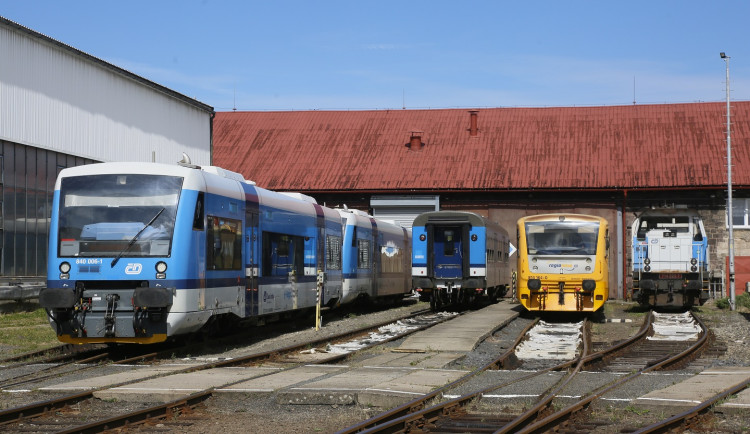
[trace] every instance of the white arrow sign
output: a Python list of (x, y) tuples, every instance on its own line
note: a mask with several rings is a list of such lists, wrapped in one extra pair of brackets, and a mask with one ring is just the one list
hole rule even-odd
[(513, 255), (517, 250), (517, 249), (513, 244), (509, 242), (509, 246), (510, 248), (509, 253), (509, 257)]

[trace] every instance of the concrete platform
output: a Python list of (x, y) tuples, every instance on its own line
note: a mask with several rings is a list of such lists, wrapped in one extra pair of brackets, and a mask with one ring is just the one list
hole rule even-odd
[(477, 311), (468, 313), (411, 336), (398, 348), (349, 365), (308, 365), (285, 371), (275, 368), (220, 368), (185, 374), (165, 375), (171, 370), (183, 369), (186, 365), (150, 367), (133, 367), (132, 371), (47, 387), (43, 390), (54, 391), (89, 390), (119, 384), (125, 381), (164, 374), (160, 377), (95, 392), (95, 396), (101, 399), (146, 402), (168, 402), (208, 388), (215, 388), (218, 393), (276, 393), (278, 402), (294, 404), (354, 404), (391, 406), (435, 389), (464, 375), (463, 371), (442, 369), (470, 351), (487, 336), (519, 315), (520, 307), (503, 301)]
[(439, 351), (468, 352), (474, 349), (479, 343), (493, 332), (505, 325), (518, 316), (521, 309), (520, 305), (510, 303), (505, 301), (488, 306), (480, 310), (468, 313), (419, 333), (414, 334), (406, 338), (399, 348), (403, 351)]
[[(634, 400), (633, 403), (643, 406), (655, 408), (665, 406), (691, 408), (726, 389), (739, 384), (750, 378), (750, 367), (718, 367), (709, 369), (674, 385), (651, 392)], [(750, 410), (750, 390), (746, 389), (744, 391), (726, 400), (718, 407), (725, 409)]]
[(95, 397), (101, 399), (119, 400), (129, 402), (170, 402), (210, 388), (216, 388), (243, 380), (268, 374), (280, 370), (276, 368), (264, 368), (217, 368), (195, 372), (178, 374), (155, 378), (132, 384), (94, 392)]

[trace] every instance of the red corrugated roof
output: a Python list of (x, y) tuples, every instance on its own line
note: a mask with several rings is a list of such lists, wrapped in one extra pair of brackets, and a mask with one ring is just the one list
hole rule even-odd
[[(470, 136), (470, 109), (353, 111), (239, 112), (218, 112), (214, 120), (214, 164), (238, 172), (268, 189), (307, 191), (338, 191), (345, 190), (390, 191), (573, 189), (671, 188), (680, 187), (721, 186), (726, 184), (726, 106), (723, 102), (678, 104), (595, 107), (471, 109), (477, 111), (478, 135)], [(750, 102), (732, 102), (733, 184), (750, 186)], [(419, 131), (425, 146), (416, 152), (407, 146), (414, 131)]]

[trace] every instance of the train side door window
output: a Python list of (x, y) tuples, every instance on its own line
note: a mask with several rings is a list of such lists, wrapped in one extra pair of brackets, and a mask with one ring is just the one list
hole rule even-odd
[(444, 230), (444, 256), (454, 256), (455, 246), (454, 231), (450, 230)]
[(242, 221), (214, 216), (208, 216), (207, 221), (208, 226), (207, 235), (207, 270), (240, 270), (242, 267)]
[(296, 275), (304, 275), (304, 239), (300, 236), (268, 232), (263, 232), (263, 276), (288, 276), (292, 271)]
[(327, 236), (326, 239), (327, 246), (326, 251), (326, 268), (329, 270), (341, 270), (342, 266), (342, 238), (337, 236)]
[(357, 240), (358, 252), (358, 268), (363, 269), (368, 269), (371, 265), (370, 244), (369, 240), (361, 239)]

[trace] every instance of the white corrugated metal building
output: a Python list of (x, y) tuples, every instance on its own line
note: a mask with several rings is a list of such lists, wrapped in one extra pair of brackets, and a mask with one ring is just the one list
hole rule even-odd
[(213, 108), (209, 106), (4, 18), (0, 17), (0, 197), (3, 201), (0, 205), (0, 280), (45, 276), (48, 227), (52, 194), (57, 173), (66, 167), (95, 162), (126, 161), (152, 161), (173, 164), (186, 152), (195, 164), (211, 165)]

